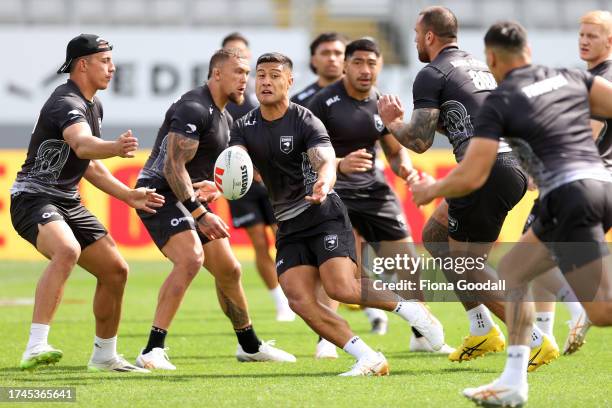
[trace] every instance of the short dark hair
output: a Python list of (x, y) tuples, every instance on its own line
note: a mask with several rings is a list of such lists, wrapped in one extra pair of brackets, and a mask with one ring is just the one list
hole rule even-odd
[(492, 25), (487, 32), (484, 38), (485, 46), (488, 47), (496, 47), (512, 53), (517, 53), (522, 51), (527, 45), (527, 32), (518, 22), (510, 21), (501, 21)]
[(345, 53), (345, 60), (347, 60), (357, 51), (364, 51), (371, 52), (375, 53), (377, 57), (380, 57), (380, 50), (376, 42), (371, 39), (367, 38), (360, 38), (362, 39), (355, 40), (349, 43), (346, 48)]
[(291, 72), (293, 68), (293, 63), (291, 59), (287, 56), (281, 53), (277, 52), (271, 52), (269, 53), (264, 53), (257, 59), (256, 66), (258, 66), (263, 63), (279, 63), (289, 68)]
[(249, 47), (249, 43), (245, 36), (244, 36), (239, 32), (233, 32), (229, 34), (222, 40), (222, 47), (225, 47), (228, 42), (237, 41), (241, 41), (247, 46), (245, 47)]
[(427, 31), (432, 31), (437, 37), (451, 41), (457, 39), (458, 27), (458, 22), (456, 17), (450, 9), (442, 6), (433, 6), (424, 9), (418, 14), (423, 17), (421, 21)]
[(241, 59), (244, 59), (245, 57), (241, 50), (236, 48), (232, 48), (228, 49), (220, 49), (215, 52), (212, 56), (209, 62), (208, 79), (212, 76), (213, 69), (224, 63), (224, 62), (233, 57)]
[[(311, 42), (310, 47), (310, 55), (313, 56), (315, 55), (317, 49), (322, 43), (340, 41), (344, 46), (348, 41), (347, 37), (339, 33), (335, 32), (325, 32), (320, 34)], [(310, 62), (309, 66), (310, 70), (315, 74), (317, 74), (315, 67)]]

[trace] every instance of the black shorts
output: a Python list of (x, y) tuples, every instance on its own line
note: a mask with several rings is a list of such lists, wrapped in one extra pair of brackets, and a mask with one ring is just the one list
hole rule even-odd
[(535, 199), (531, 210), (525, 222), (525, 224), (522, 233), (525, 234), (533, 224), (537, 218), (537, 215), (539, 211), (539, 198)]
[(23, 193), (16, 193), (11, 196), (10, 212), (12, 224), (19, 235), (36, 247), (38, 232), (38, 225), (44, 225), (52, 221), (62, 220), (69, 225), (82, 250), (108, 234), (107, 230), (91, 212), (82, 205), (80, 199), (68, 199), (55, 197), (43, 194)]
[[(195, 230), (202, 244), (203, 245), (211, 241), (196, 227), (195, 221), (191, 215), (178, 200), (172, 191), (162, 189), (155, 192), (164, 196), (165, 202), (161, 208), (156, 208), (157, 212), (153, 214), (138, 210), (137, 213), (155, 244), (161, 250), (172, 236), (178, 233), (188, 230)], [(154, 184), (145, 179), (139, 179), (135, 187), (148, 187)], [(209, 212), (211, 209), (204, 205)]]
[(367, 242), (394, 241), (410, 237), (410, 230), (406, 222), (401, 205), (396, 195), (386, 183), (378, 182), (374, 185), (362, 190), (350, 190), (340, 189), (336, 190), (346, 207), (352, 225)]
[(539, 211), (536, 219), (532, 226), (534, 234), (549, 247), (560, 269), (565, 273), (604, 256), (609, 253), (605, 240), (605, 234), (612, 225), (612, 183), (589, 179), (585, 179), (568, 183), (555, 189), (540, 199)]
[(269, 200), (267, 190), (261, 183), (253, 182), (248, 192), (241, 198), (237, 200), (228, 200), (234, 228), (244, 228), (259, 224), (271, 225), (276, 223), (273, 210)]
[(346, 209), (338, 195), (331, 193), (321, 205), (313, 205), (294, 218), (284, 221), (279, 221), (276, 239), (276, 269), (279, 276), (290, 268), (302, 265), (310, 265), (318, 267), (329, 259), (337, 257), (348, 257), (356, 263), (357, 259), (356, 254), (354, 237), (351, 224)]
[(485, 184), (479, 189), (463, 197), (448, 199), (448, 234), (452, 239), (462, 242), (493, 242), (497, 240), (507, 214), (522, 198), (527, 190), (527, 176), (521, 168), (518, 161), (512, 153), (500, 153)]

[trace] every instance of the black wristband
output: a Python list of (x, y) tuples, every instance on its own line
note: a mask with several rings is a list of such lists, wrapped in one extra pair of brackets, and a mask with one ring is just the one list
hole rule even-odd
[(200, 215), (199, 216), (195, 218), (196, 223), (206, 215), (210, 212), (208, 210), (204, 210), (206, 211)]
[(188, 199), (182, 202), (182, 203), (185, 207), (189, 213), (192, 213), (202, 205), (194, 198), (190, 198)]

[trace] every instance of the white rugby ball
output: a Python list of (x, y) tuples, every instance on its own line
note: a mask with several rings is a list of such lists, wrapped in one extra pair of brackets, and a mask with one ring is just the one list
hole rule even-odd
[(244, 196), (250, 188), (253, 178), (253, 167), (252, 162), (247, 152), (243, 149), (237, 146), (233, 146), (227, 148), (220, 154), (215, 163), (214, 170), (214, 181), (216, 186), (223, 196), (229, 200), (235, 200)]

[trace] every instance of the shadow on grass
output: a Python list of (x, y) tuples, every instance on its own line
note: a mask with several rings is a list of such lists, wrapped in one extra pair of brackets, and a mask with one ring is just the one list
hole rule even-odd
[[(155, 373), (150, 375), (144, 374), (114, 374), (96, 373), (92, 374), (84, 373), (78, 376), (64, 376), (60, 378), (49, 378), (49, 376), (17, 378), (15, 380), (25, 383), (35, 384), (36, 383), (59, 383), (69, 385), (90, 385), (101, 380), (105, 381), (148, 381), (181, 382), (196, 380), (215, 380), (238, 379), (291, 378), (338, 378), (339, 371), (323, 371), (312, 373), (263, 373), (225, 374), (161, 374)], [(494, 370), (454, 367), (453, 368), (435, 369), (396, 370), (391, 372), (391, 376), (403, 376), (418, 377), (421, 375), (429, 375), (453, 373), (475, 372), (481, 374), (498, 373)], [(85, 370), (83, 367), (72, 367), (74, 371)], [(57, 375), (62, 371), (56, 371)]]

